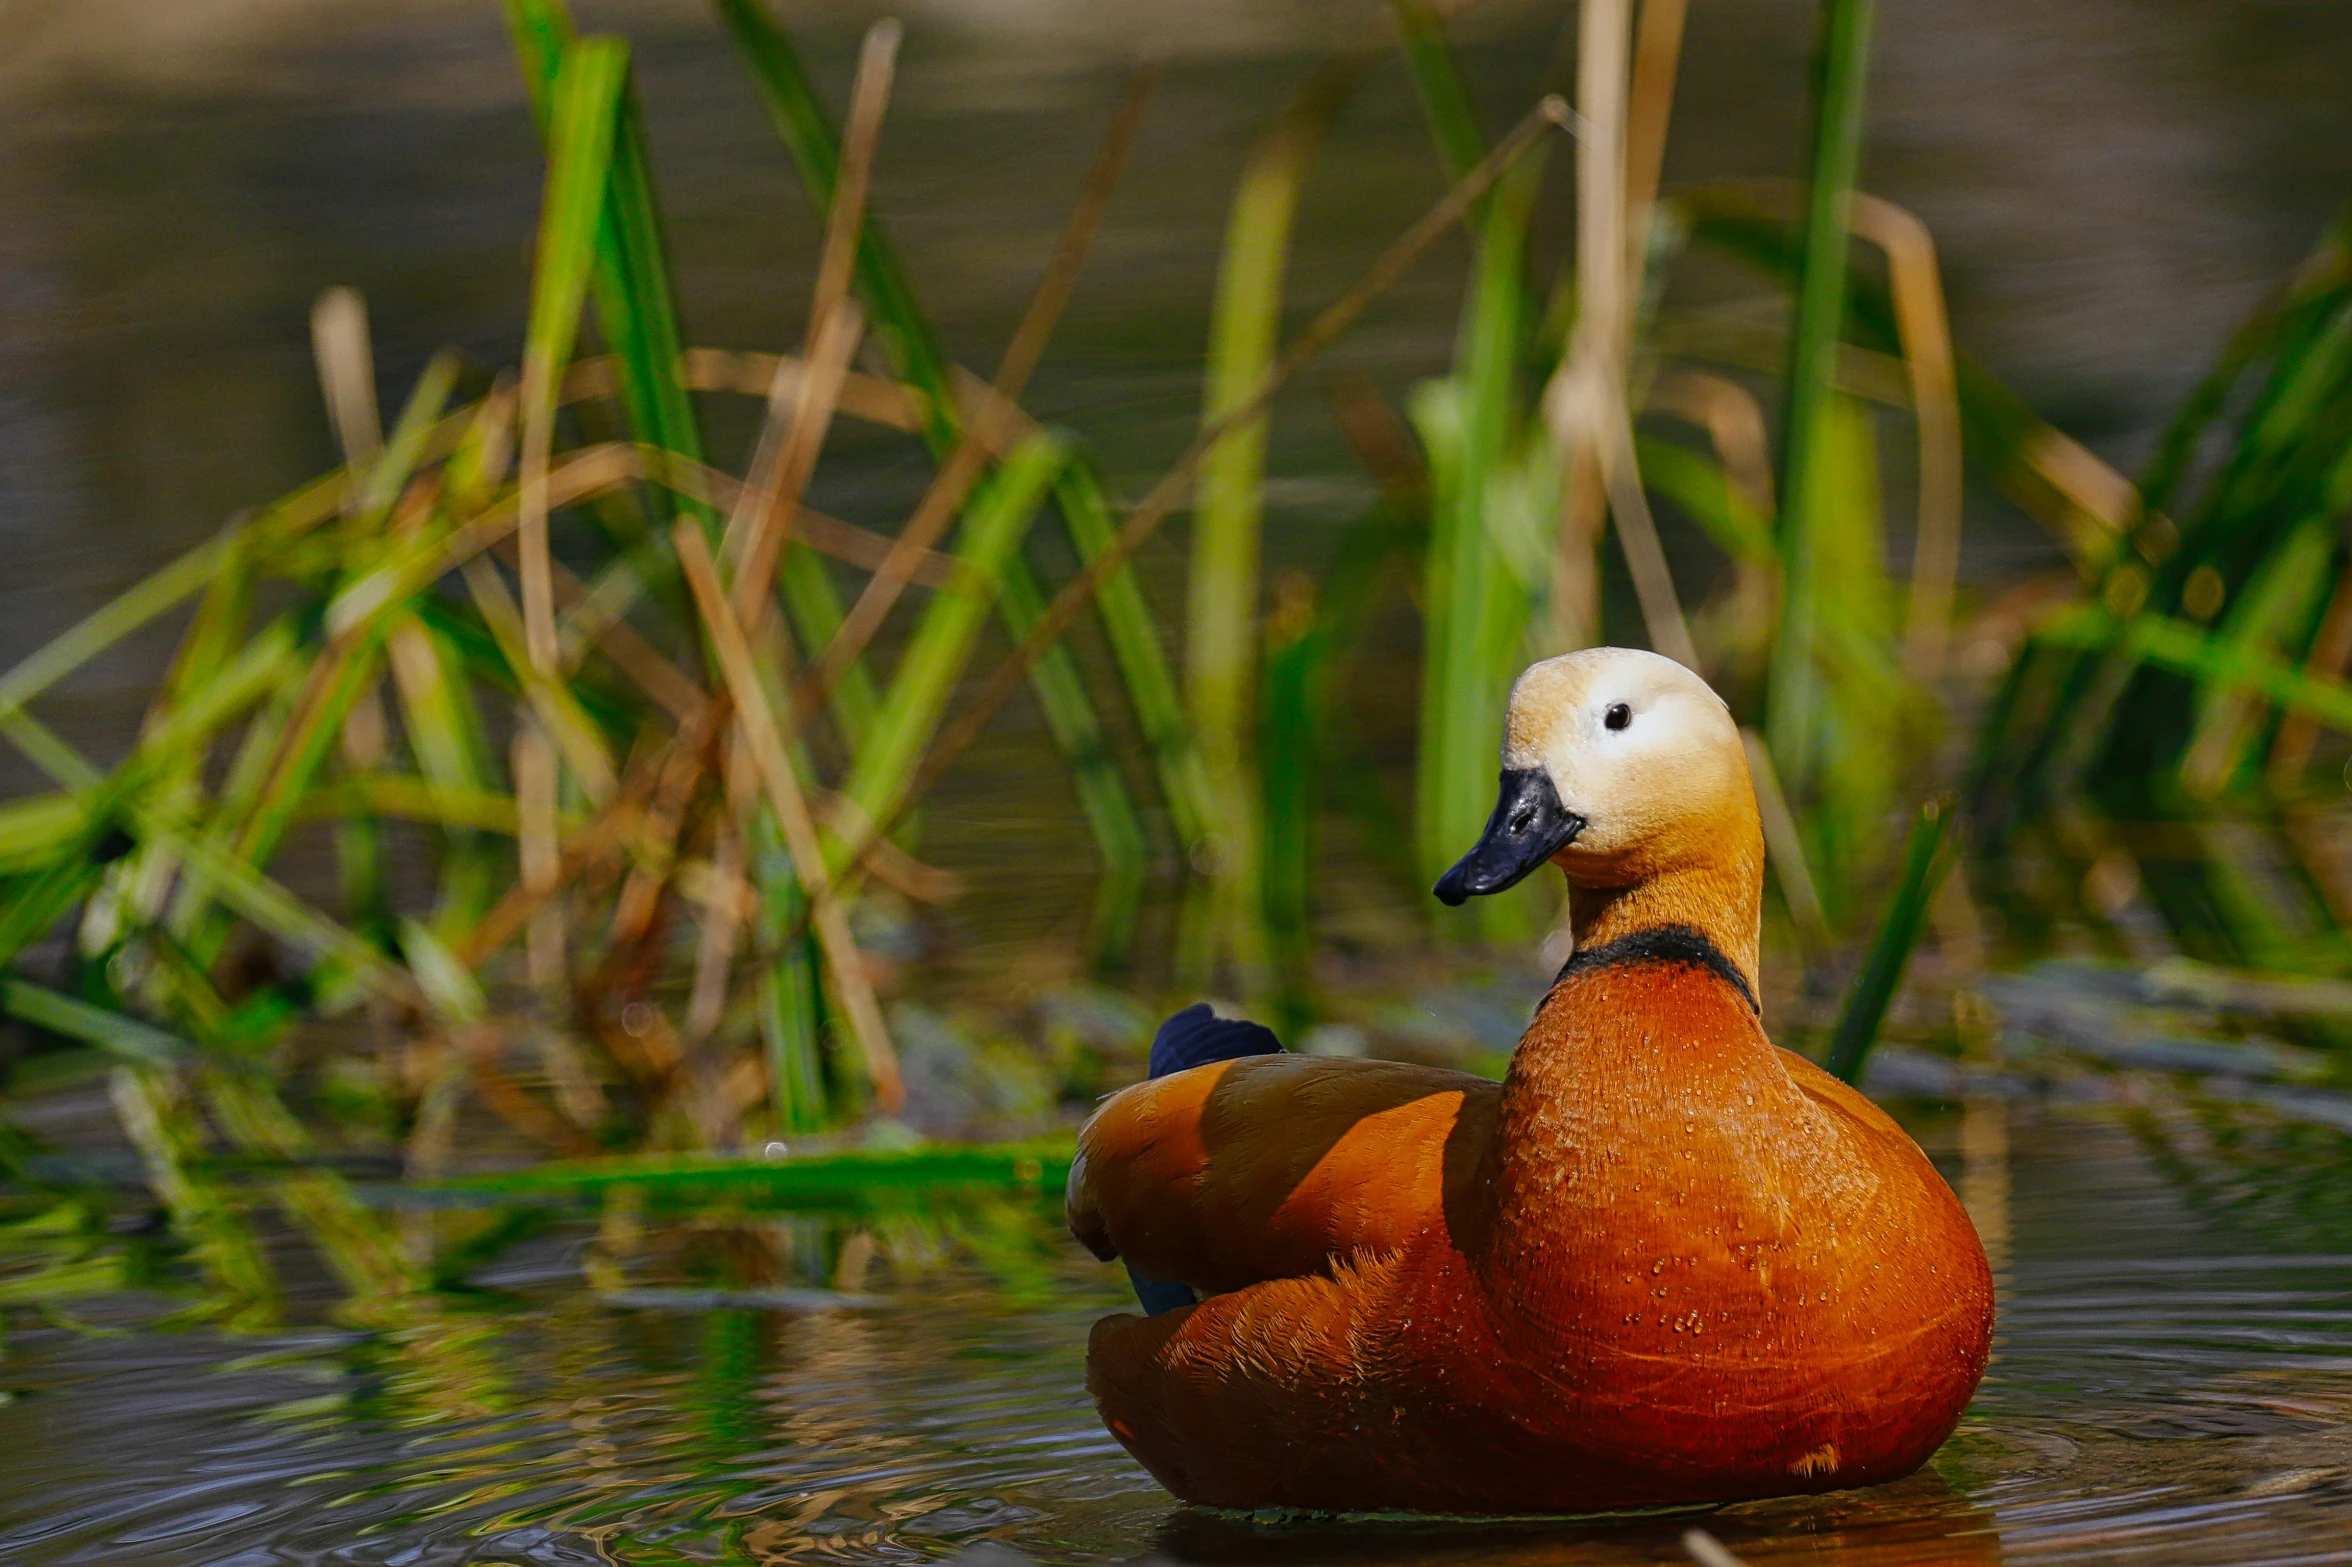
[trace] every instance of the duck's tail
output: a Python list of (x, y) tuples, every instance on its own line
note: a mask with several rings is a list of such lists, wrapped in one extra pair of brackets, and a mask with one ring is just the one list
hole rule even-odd
[[(1283, 1047), (1270, 1029), (1254, 1021), (1218, 1018), (1207, 1002), (1191, 1005), (1168, 1018), (1157, 1030), (1149, 1053), (1148, 1076), (1155, 1079), (1200, 1066), (1265, 1054), (1282, 1053)], [(1199, 1295), (1187, 1284), (1150, 1278), (1129, 1265), (1127, 1271), (1140, 1304), (1151, 1315), (1197, 1303)]]
[(1161, 1024), (1150, 1047), (1148, 1074), (1153, 1080), (1194, 1067), (1282, 1051), (1282, 1045), (1270, 1029), (1253, 1021), (1216, 1017), (1209, 1003), (1199, 1002), (1176, 1013)]

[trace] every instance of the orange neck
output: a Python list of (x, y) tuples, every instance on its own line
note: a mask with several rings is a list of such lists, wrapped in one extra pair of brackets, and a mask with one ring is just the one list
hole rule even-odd
[(1742, 843), (1726, 856), (1675, 867), (1622, 887), (1593, 887), (1570, 882), (1570, 921), (1578, 950), (1589, 950), (1627, 936), (1666, 926), (1688, 926), (1705, 936), (1745, 976), (1752, 994), (1758, 994), (1758, 951), (1762, 870), (1761, 843)]

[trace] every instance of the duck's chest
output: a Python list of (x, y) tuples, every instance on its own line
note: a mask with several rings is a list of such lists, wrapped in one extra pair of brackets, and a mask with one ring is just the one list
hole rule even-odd
[(1529, 1042), (1505, 1087), (1497, 1143), (1496, 1219), (1481, 1271), (1499, 1305), (1543, 1339), (1683, 1357), (1699, 1345), (1779, 1356), (1800, 1352), (1819, 1332), (1850, 1332), (1856, 1313), (1888, 1309), (1890, 1283), (1908, 1279), (1917, 1262), (1899, 1230), (1914, 1191), (1892, 1192), (1877, 1150), (1796, 1086), (1748, 1015), (1723, 1017), (1721, 1007), (1633, 1008), (1621, 993), (1600, 1027)]

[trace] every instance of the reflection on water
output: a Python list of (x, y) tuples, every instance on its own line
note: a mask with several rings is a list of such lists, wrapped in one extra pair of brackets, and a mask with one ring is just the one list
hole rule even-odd
[[(538, 1239), (476, 1277), (492, 1291), (368, 1333), (319, 1328), (248, 1339), (146, 1328), (94, 1339), (46, 1329), (14, 1340), (0, 1413), (0, 1558), (15, 1563), (546, 1563), (937, 1559), (989, 1538), (1052, 1562), (1164, 1554), (1196, 1562), (1523, 1563), (1669, 1561), (1693, 1515), (1480, 1527), (1440, 1523), (1273, 1524), (1182, 1512), (1096, 1427), (1082, 1384), (1088, 1322), (1124, 1302), (1113, 1272), (1072, 1255), (1047, 1208), (1007, 1207), (847, 1233), (797, 1219), (721, 1234), (708, 1220), (654, 1235), (633, 1265), (641, 1282), (709, 1281), (713, 1255), (761, 1256), (759, 1280), (865, 1289), (883, 1303), (840, 1313), (698, 1309), (708, 1295), (645, 1289), (618, 1306), (582, 1286), (590, 1226)], [(2352, 1144), (2332, 1132), (2308, 1141), (2247, 1110), (2046, 1110), (1986, 1103), (1911, 1123), (1997, 1241), (2006, 1211), (2000, 1341), (1985, 1391), (1929, 1472), (1872, 1492), (1744, 1505), (1704, 1514), (1704, 1525), (1750, 1562), (2311, 1562), (2352, 1560), (2352, 1252), (2304, 1199), (2352, 1209)]]

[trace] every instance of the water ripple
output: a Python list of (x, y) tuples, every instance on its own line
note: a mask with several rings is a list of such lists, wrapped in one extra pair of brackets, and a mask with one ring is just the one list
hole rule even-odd
[[(1687, 1517), (1496, 1525), (1260, 1525), (1179, 1511), (1097, 1425), (1082, 1383), (1087, 1325), (1119, 1300), (1116, 1276), (1062, 1249), (1041, 1214), (1024, 1242), (1043, 1267), (1009, 1295), (981, 1267), (956, 1264), (890, 1280), (891, 1310), (811, 1315), (743, 1308), (650, 1312), (599, 1302), (576, 1282), (548, 1273), (497, 1310), (445, 1306), (366, 1332), (307, 1329), (254, 1339), (143, 1329), (93, 1339), (32, 1330), (13, 1338), (1, 1417), (0, 1560), (44, 1567), (137, 1561), (157, 1567), (442, 1567), (447, 1564), (922, 1562), (995, 1538), (1053, 1562), (1159, 1555), (1186, 1560), (1452, 1565), (1671, 1560)], [(1928, 1472), (1874, 1491), (1722, 1508), (1707, 1525), (1751, 1563), (2352, 1563), (2352, 1255), (2291, 1227), (2204, 1212), (2116, 1122), (2088, 1112), (2014, 1132), (2005, 1213), (1978, 1217), (2004, 1236), (1997, 1358), (1975, 1408)]]

